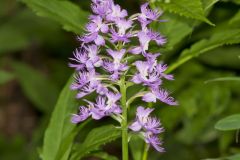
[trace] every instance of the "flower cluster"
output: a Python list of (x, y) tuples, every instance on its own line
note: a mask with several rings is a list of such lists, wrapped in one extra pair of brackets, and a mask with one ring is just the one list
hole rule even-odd
[[(160, 46), (166, 44), (166, 39), (159, 33), (148, 28), (149, 24), (154, 21), (159, 22), (159, 18), (162, 13), (157, 10), (151, 10), (147, 2), (141, 6), (141, 12), (128, 17), (128, 12), (112, 1), (114, 0), (92, 0), (92, 7), (93, 14), (89, 16), (89, 22), (85, 28), (86, 32), (83, 36), (79, 36), (78, 39), (81, 43), (80, 47), (75, 50), (69, 66), (76, 70), (75, 80), (71, 87), (72, 90), (77, 90), (77, 99), (84, 98), (91, 93), (95, 93), (98, 95), (95, 102), (84, 99), (86, 106), (80, 106), (78, 114), (72, 114), (72, 123), (79, 123), (90, 117), (96, 120), (98, 120), (106, 116), (111, 116), (121, 120), (122, 109), (119, 101), (122, 96), (115, 85), (119, 85), (120, 78), (124, 76), (126, 81), (130, 81), (136, 84), (142, 84), (146, 90), (141, 98), (145, 102), (155, 102), (158, 100), (170, 105), (177, 105), (177, 102), (171, 97), (167, 91), (162, 88), (162, 80), (174, 80), (173, 75), (165, 74), (168, 65), (162, 63), (158, 63), (157, 59), (161, 55), (158, 53), (153, 53), (149, 52), (150, 43), (152, 42)], [(138, 107), (137, 112), (137, 119), (129, 128), (136, 132), (144, 131), (145, 142), (153, 146), (159, 152), (163, 151), (158, 135), (164, 131), (160, 126), (160, 121), (148, 116), (154, 109), (145, 109), (142, 107)], [(137, 60), (129, 65), (128, 56), (141, 55), (143, 60)], [(129, 70), (136, 70), (135, 74), (126, 76)], [(133, 43), (137, 40), (137, 44)]]
[(144, 108), (140, 106), (137, 108), (136, 119), (129, 127), (132, 130), (136, 132), (143, 130), (143, 135), (145, 139), (145, 142), (152, 145), (156, 150), (160, 152), (164, 152), (164, 149), (161, 147), (162, 143), (159, 139), (157, 135), (161, 133), (165, 130), (161, 127), (161, 124), (159, 120), (157, 118), (149, 117), (150, 113), (153, 112), (154, 109), (149, 109), (151, 108), (144, 109)]
[(119, 114), (121, 113), (121, 109), (119, 105), (116, 102), (120, 99), (121, 95), (119, 93), (117, 94), (111, 93), (113, 92), (110, 92), (106, 93), (106, 96), (98, 96), (95, 103), (85, 100), (88, 104), (88, 107), (82, 106), (80, 106), (79, 110), (80, 110), (79, 114), (73, 114), (72, 118), (72, 122), (74, 123), (78, 123), (85, 120), (90, 116), (92, 116), (93, 119), (98, 120), (104, 117), (105, 116), (109, 116), (112, 114)]

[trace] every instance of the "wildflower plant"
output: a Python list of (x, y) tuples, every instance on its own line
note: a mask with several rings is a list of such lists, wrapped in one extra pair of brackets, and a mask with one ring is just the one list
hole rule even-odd
[[(148, 2), (141, 6), (141, 13), (139, 13), (129, 16), (127, 11), (111, 0), (92, 0), (92, 7), (93, 14), (89, 16), (89, 22), (86, 26), (86, 33), (78, 38), (80, 45), (75, 51), (68, 65), (76, 70), (75, 79), (71, 86), (71, 90), (77, 90), (77, 94), (76, 98), (85, 101), (85, 106), (80, 106), (77, 113), (72, 115), (71, 122), (77, 124), (82, 122), (90, 118), (95, 120), (99, 120), (107, 116), (111, 117), (119, 122), (122, 132), (122, 146), (123, 160), (128, 160), (128, 142), (130, 140), (129, 131), (140, 135), (146, 143), (146, 151), (150, 145), (158, 152), (164, 152), (163, 142), (160, 140), (159, 136), (164, 130), (159, 119), (150, 115), (154, 110), (154, 108), (148, 107), (147, 103), (154, 103), (160, 101), (169, 105), (177, 105), (177, 103), (162, 86), (164, 80), (174, 80), (173, 75), (166, 74), (167, 66), (164, 62), (158, 60), (161, 53), (151, 53), (149, 47), (151, 43), (155, 43), (160, 47), (166, 43), (166, 38), (161, 34), (150, 29), (149, 25), (153, 22), (160, 22), (161, 11), (150, 9)], [(127, 96), (127, 91), (129, 87), (135, 85), (142, 85), (142, 91), (129, 98)], [(130, 107), (133, 101), (139, 97), (145, 102), (145, 106)], [(133, 121), (128, 119), (128, 114), (130, 109), (136, 110), (136, 117)], [(97, 94), (95, 102), (88, 100), (86, 96), (95, 93)]]

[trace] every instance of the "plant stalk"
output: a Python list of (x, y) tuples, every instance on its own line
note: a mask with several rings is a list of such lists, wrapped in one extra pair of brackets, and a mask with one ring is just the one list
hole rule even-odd
[(149, 146), (146, 142), (145, 144), (143, 154), (142, 160), (147, 160), (148, 158), (148, 154)]
[(122, 113), (122, 119), (123, 117), (121, 126), (122, 128), (122, 160), (128, 160), (128, 129), (127, 120), (128, 116), (127, 111), (126, 94), (126, 88), (127, 90), (126, 86), (125, 77), (124, 74), (121, 79), (120, 86), (121, 97)]

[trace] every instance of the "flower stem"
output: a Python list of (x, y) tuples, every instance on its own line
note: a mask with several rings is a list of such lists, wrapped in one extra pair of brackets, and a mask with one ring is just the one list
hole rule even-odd
[(122, 160), (128, 160), (128, 134), (127, 117), (127, 111), (126, 94), (126, 89), (127, 89), (126, 87), (125, 76), (122, 76), (120, 83), (120, 90), (121, 94), (122, 98), (121, 96), (122, 113), (122, 117), (123, 117), (121, 126), (122, 128)]
[(144, 147), (144, 150), (142, 160), (147, 160), (148, 159), (148, 155), (149, 145), (146, 143)]

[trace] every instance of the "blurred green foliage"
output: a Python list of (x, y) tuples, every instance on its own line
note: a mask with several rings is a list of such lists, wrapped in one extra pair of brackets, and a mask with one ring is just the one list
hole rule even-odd
[[(76, 111), (80, 102), (75, 102), (75, 93), (69, 90), (71, 79), (67, 82), (72, 73), (67, 64), (72, 52), (78, 45), (74, 38), (76, 34), (82, 34), (90, 9), (90, 1), (44, 0), (24, 0), (20, 1), (10, 0), (0, 0), (0, 86), (4, 93), (7, 89), (3, 88), (18, 83), (21, 92), (16, 88), (12, 94), (23, 94), (24, 99), (28, 101), (35, 112), (38, 122), (32, 131), (31, 136), (18, 132), (9, 137), (1, 127), (0, 136), (0, 159), (7, 160), (29, 160), (34, 159), (55, 160), (65, 160), (76, 157), (97, 157), (101, 159), (114, 160), (119, 158), (119, 136), (116, 128), (109, 127), (110, 119), (106, 119), (103, 123), (97, 122), (87, 122), (77, 126), (69, 123), (70, 115)], [(167, 160), (181, 160), (216, 159), (239, 160), (240, 147), (235, 138), (236, 131), (221, 132), (217, 130), (239, 129), (239, 115), (218, 121), (230, 115), (240, 113), (240, 80), (217, 79), (223, 77), (239, 77), (240, 61), (240, 0), (151, 0), (151, 7), (160, 7), (165, 11), (163, 17), (167, 22), (152, 25), (153, 29), (160, 32), (168, 38), (168, 42), (162, 49), (152, 45), (151, 48), (155, 51), (161, 52), (163, 58), (170, 66), (168, 72), (175, 74), (175, 81), (166, 85), (178, 100), (180, 104), (178, 107), (169, 107), (159, 103), (153, 106), (158, 109), (156, 115), (160, 118), (166, 129), (163, 139), (167, 152), (161, 155), (150, 149), (150, 160), (162, 159)], [(143, 143), (136, 135), (132, 135), (130, 146), (132, 159), (139, 160), (143, 147)], [(116, 1), (133, 13), (137, 11), (136, 6), (144, 2), (139, 0), (128, 0), (124, 1)], [(134, 110), (141, 102), (133, 102), (130, 119), (134, 117)], [(85, 137), (93, 142), (99, 141), (94, 147), (84, 142)], [(105, 144), (109, 142), (108, 136), (112, 140), (117, 140), (110, 144), (110, 149)], [(138, 91), (138, 87), (133, 87), (128, 95)], [(0, 99), (0, 106), (4, 105), (6, 100)], [(90, 131), (94, 127), (98, 127), (97, 129)], [(235, 124), (229, 124), (229, 120)], [(64, 88), (60, 95), (60, 90)], [(103, 150), (100, 146), (104, 146)]]

